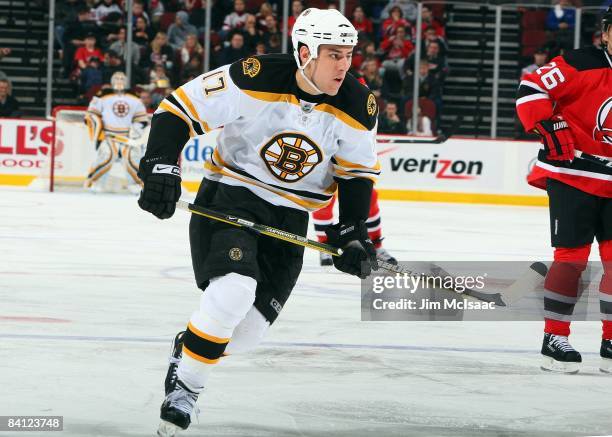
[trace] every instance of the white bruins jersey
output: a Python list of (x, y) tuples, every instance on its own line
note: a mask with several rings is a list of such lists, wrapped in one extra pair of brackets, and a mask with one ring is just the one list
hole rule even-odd
[(244, 59), (202, 75), (181, 86), (161, 103), (156, 113), (167, 111), (179, 117), (189, 126), (190, 136), (200, 135), (222, 126), (214, 153), (205, 164), (205, 178), (226, 184), (246, 187), (263, 199), (273, 204), (310, 211), (322, 208), (330, 201), (336, 190), (335, 178), (364, 178), (375, 180), (380, 172), (375, 146), (375, 139), (378, 110), (374, 95), (348, 73), (337, 96), (306, 94), (298, 88), (295, 77), (297, 68), (292, 55), (265, 55)]
[(101, 130), (120, 135), (128, 135), (131, 125), (136, 122), (148, 122), (148, 116), (145, 107), (139, 98), (135, 95), (128, 91), (119, 93), (109, 89), (100, 91), (91, 101), (87, 110), (86, 122), (90, 130), (90, 136), (93, 138), (99, 138)]

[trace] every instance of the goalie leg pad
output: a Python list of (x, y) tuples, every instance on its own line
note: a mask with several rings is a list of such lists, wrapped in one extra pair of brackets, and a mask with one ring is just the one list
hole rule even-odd
[(96, 159), (87, 176), (86, 187), (91, 187), (95, 181), (99, 179), (112, 168), (113, 163), (117, 157), (118, 151), (114, 145), (109, 140), (103, 140), (97, 150), (97, 154)]
[(134, 147), (127, 146), (123, 146), (121, 156), (122, 154), (123, 163), (125, 168), (127, 172), (135, 183), (143, 187), (143, 183), (137, 175), (139, 168), (139, 164), (142, 157), (142, 154), (138, 148)]

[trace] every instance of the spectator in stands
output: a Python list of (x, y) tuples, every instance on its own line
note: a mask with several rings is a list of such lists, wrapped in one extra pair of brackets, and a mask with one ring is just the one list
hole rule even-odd
[(199, 43), (195, 34), (191, 34), (187, 36), (187, 37), (185, 42), (178, 52), (179, 67), (180, 71), (180, 76), (183, 77), (185, 68), (190, 62), (192, 58), (202, 59), (204, 51), (202, 47)]
[(383, 84), (383, 80), (379, 70), (378, 64), (376, 58), (372, 56), (366, 57), (362, 65), (361, 73), (367, 85), (370, 90), (377, 98), (381, 98), (381, 91)]
[(547, 29), (552, 31), (573, 29), (575, 25), (575, 10), (569, 0), (558, 0), (556, 5), (548, 12), (546, 23)]
[(156, 65), (163, 65), (165, 69), (170, 70), (173, 66), (174, 52), (171, 46), (167, 42), (167, 35), (163, 32), (158, 32), (153, 40), (148, 47), (144, 55), (141, 59), (141, 68), (151, 69)]
[(435, 28), (431, 26), (427, 26), (424, 31), (423, 38), (422, 51), (425, 52), (430, 43), (434, 42), (438, 43), (441, 55), (446, 57), (448, 53), (448, 47), (445, 39), (437, 34)]
[(112, 13), (117, 13), (123, 16), (123, 11), (116, 2), (116, 0), (103, 0), (96, 8), (92, 10), (92, 14), (93, 18), (99, 26), (103, 23), (107, 16)]
[(141, 17), (146, 21), (148, 27), (151, 25), (151, 21), (147, 13), (146, 11), (145, 13), (144, 7), (143, 0), (134, 0), (132, 7), (133, 23), (135, 23), (138, 18)]
[(247, 13), (247, 17), (244, 26), (242, 30), (245, 42), (245, 46), (249, 52), (255, 52), (255, 48), (258, 42), (262, 41), (262, 38), (260, 32), (257, 28), (256, 16)]
[(185, 83), (193, 79), (199, 75), (203, 73), (202, 57), (195, 56), (190, 59), (188, 63), (182, 70), (180, 80), (180, 84)]
[(102, 78), (103, 84), (110, 84), (112, 75), (116, 72), (125, 72), (125, 64), (123, 60), (116, 52), (112, 50), (108, 50), (104, 58), (104, 62), (102, 68)]
[(402, 16), (407, 20), (412, 22), (416, 21), (418, 11), (416, 2), (412, 0), (389, 0), (389, 3), (385, 7), (381, 13), (381, 19), (387, 19), (391, 14), (391, 12), (394, 7), (399, 7), (402, 12)]
[[(165, 11), (165, 7), (162, 0), (148, 0), (148, 10), (151, 15), (152, 22), (157, 25), (161, 19)], [(189, 9), (187, 12), (190, 13)]]
[(443, 25), (433, 16), (433, 13), (430, 7), (424, 4), (422, 7), (422, 34), (430, 27), (434, 29), (436, 35), (441, 38), (445, 38), (445, 29)]
[(189, 17), (186, 11), (178, 11), (175, 17), (175, 22), (169, 26), (168, 33), (168, 42), (174, 49), (179, 50), (184, 44), (188, 34), (192, 34), (197, 35), (197, 31), (196, 27), (189, 23)]
[(155, 36), (155, 33), (152, 29), (148, 24), (145, 18), (141, 16), (136, 19), (133, 31), (133, 42), (134, 42), (142, 47), (148, 46)]
[(271, 54), (278, 54), (282, 53), (282, 42), (281, 35), (280, 33), (278, 34), (274, 34), (269, 37), (267, 46), (266, 47), (267, 52)]
[[(12, 50), (9, 48), (4, 48), (0, 47), (0, 60), (5, 57), (9, 55), (11, 55), (10, 54)], [(4, 79), (8, 80), (8, 78), (6, 74), (0, 70), (0, 79)]]
[(103, 54), (101, 50), (96, 47), (96, 37), (93, 33), (89, 33), (85, 38), (85, 44), (81, 47), (78, 48), (74, 56), (74, 61), (75, 69), (72, 74), (73, 80), (77, 78), (80, 74), (81, 70), (85, 69), (87, 66), (91, 57), (96, 57), (99, 59), (103, 59)]
[(550, 41), (553, 54), (557, 54), (569, 50), (573, 48), (573, 32), (575, 25), (575, 10), (572, 6), (570, 0), (558, 0), (558, 3), (548, 12), (546, 23), (547, 30), (551, 31)]
[(533, 55), (534, 63), (523, 68), (521, 72), (521, 81), (524, 76), (533, 72), (539, 68), (545, 65), (548, 59), (548, 52), (544, 48), (540, 48), (535, 51)]
[(234, 0), (234, 9), (232, 13), (228, 14), (225, 18), (220, 34), (222, 38), (227, 37), (232, 31), (241, 29), (246, 21), (247, 15), (245, 8), (245, 0)]
[[(111, 44), (109, 48), (118, 54), (121, 58), (126, 59), (127, 57), (127, 40), (126, 42), (127, 29), (123, 26), (119, 31), (118, 36), (118, 40)], [(140, 46), (134, 42), (132, 42), (131, 46), (132, 60), (132, 64), (138, 65), (140, 61), (141, 52)]]
[(302, 0), (293, 0), (291, 4), (291, 9), (292, 13), (291, 14), (288, 18), (288, 35), (291, 35), (292, 29), (295, 22), (297, 18), (302, 12), (304, 10), (304, 6)]
[(398, 6), (394, 6), (390, 12), (390, 17), (386, 19), (383, 23), (382, 27), (383, 33), (383, 39), (386, 39), (392, 36), (396, 33), (398, 27), (404, 27), (404, 29), (411, 29), (411, 25), (403, 16), (402, 10)]
[(384, 39), (380, 46), (384, 54), (384, 59), (381, 66), (387, 70), (392, 70), (400, 72), (406, 58), (407, 58), (412, 54), (414, 47), (411, 41), (407, 38), (405, 26), (398, 26), (394, 34)]
[(144, 106), (147, 111), (154, 111), (157, 107), (153, 105), (152, 97), (150, 91), (146, 90), (141, 90), (139, 94), (139, 97)]
[(262, 42), (264, 41), (259, 41), (256, 45), (254, 54), (257, 55), (263, 55), (268, 53), (267, 50), (265, 43)]
[(155, 93), (157, 89), (164, 89), (170, 87), (170, 79), (167, 74), (165, 67), (161, 64), (157, 64), (151, 71), (149, 77), (150, 81), (149, 85), (149, 89), (152, 89)]
[(272, 7), (269, 2), (265, 2), (261, 4), (259, 11), (256, 15), (258, 30), (265, 31), (266, 27), (266, 20), (267, 16), (271, 15), (275, 15)]
[[(67, 23), (76, 22), (78, 18), (77, 15), (81, 0), (65, 0), (65, 1), (56, 3), (55, 16), (56, 23), (60, 23), (55, 26), (55, 38), (60, 47), (60, 51), (64, 51), (64, 35)], [(63, 56), (62, 52), (59, 56)]]
[(19, 104), (17, 100), (10, 94), (10, 82), (6, 79), (0, 79), (0, 117), (18, 117), (22, 114), (19, 110)]
[(420, 105), (417, 108), (417, 130), (415, 131), (412, 130), (412, 110), (406, 115), (407, 119), (406, 124), (406, 128), (409, 135), (422, 136), (433, 136), (432, 124), (432, 120), (427, 116), (423, 114)]
[(230, 37), (230, 45), (222, 50), (219, 56), (219, 64), (222, 65), (229, 64), (249, 55), (249, 53), (244, 45), (244, 37), (241, 32), (235, 31)]
[(428, 46), (425, 53), (425, 58), (429, 63), (430, 72), (442, 83), (444, 82), (447, 76), (448, 72), (448, 63), (447, 58), (441, 54), (440, 44), (436, 41), (432, 41)]
[[(441, 118), (442, 102), (442, 86), (440, 82), (430, 70), (428, 59), (421, 59), (419, 66), (419, 98), (425, 97), (433, 101), (436, 106), (436, 124), (438, 125)], [(414, 87), (413, 80), (413, 76), (410, 72), (404, 80), (403, 88), (404, 102), (413, 99), (413, 93)]]
[(103, 83), (103, 77), (99, 57), (94, 56), (89, 59), (88, 64), (81, 72), (80, 81), (80, 94), (85, 95), (88, 91), (94, 87), (100, 87)]
[(379, 116), (378, 132), (382, 134), (394, 134), (399, 135), (406, 134), (406, 126), (404, 120), (399, 116), (398, 111), (397, 103), (390, 101), (386, 105), (383, 112)]
[(369, 39), (371, 39), (374, 31), (372, 21), (366, 17), (364, 10), (362, 6), (359, 5), (354, 8), (351, 21), (356, 30), (361, 34), (363, 34)]
[(182, 0), (183, 7), (188, 14), (190, 23), (194, 25), (199, 28), (204, 27), (205, 19), (205, 0)]
[[(275, 53), (277, 52), (272, 50), (276, 47), (276, 41), (282, 41), (282, 36), (281, 32), (279, 28), (277, 19), (275, 15), (268, 15), (266, 18), (266, 27), (263, 33), (262, 38), (268, 49), (269, 53)], [(272, 39), (275, 41), (271, 44), (270, 40)]]
[(67, 23), (64, 35), (64, 48), (62, 61), (64, 72), (64, 76), (68, 77), (73, 70), (75, 61), (74, 60), (77, 49), (85, 46), (85, 37), (89, 34), (95, 35), (97, 28), (95, 22), (91, 20), (90, 10), (84, 5), (79, 7), (77, 14), (77, 20), (69, 23)]

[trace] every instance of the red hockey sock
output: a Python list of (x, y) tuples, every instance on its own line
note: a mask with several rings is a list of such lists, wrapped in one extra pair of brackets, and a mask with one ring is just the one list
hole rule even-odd
[(602, 338), (612, 340), (612, 314), (608, 314), (612, 307), (612, 279), (612, 239), (599, 243), (599, 248), (600, 256), (603, 266), (604, 272), (600, 281), (599, 290), (602, 296), (600, 297), (606, 297), (606, 300), (602, 299), (601, 298), (600, 305), (602, 312), (602, 316), (606, 315), (610, 320), (602, 320)]
[(545, 318), (544, 332), (556, 335), (563, 336), (570, 336), (570, 321), (562, 321)]
[[(550, 268), (545, 280), (544, 288), (553, 294), (544, 299), (545, 311), (549, 317), (545, 317), (545, 323), (544, 332), (567, 337), (570, 333), (570, 321), (559, 320), (565, 316), (572, 313), (574, 304), (568, 302), (564, 299), (555, 300), (554, 294), (568, 298), (577, 298), (578, 292), (578, 284), (580, 276), (586, 265), (590, 251), (591, 245), (589, 244), (575, 248), (555, 248), (554, 257), (554, 261)], [(559, 319), (555, 318), (556, 313), (559, 315)]]

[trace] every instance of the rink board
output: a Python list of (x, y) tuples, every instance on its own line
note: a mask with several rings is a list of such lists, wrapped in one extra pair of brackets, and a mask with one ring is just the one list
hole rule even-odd
[[(380, 135), (377, 145), (382, 173), (377, 185), (381, 199), (400, 200), (524, 205), (546, 205), (547, 199), (542, 191), (531, 187), (526, 182), (526, 176), (534, 164), (539, 144), (533, 142), (485, 140), (462, 138), (453, 138), (441, 144), (412, 144), (403, 142), (411, 137)], [(0, 185), (27, 186), (37, 189), (43, 189), (49, 184), (41, 183), (49, 164), (51, 145), (53, 141), (53, 126), (51, 120), (1, 119), (0, 124)], [(58, 132), (58, 137), (62, 142), (55, 155), (56, 178), (61, 181), (82, 181), (94, 154), (84, 152), (86, 140), (81, 133)], [(203, 165), (214, 149), (219, 129), (205, 135), (190, 139), (182, 153), (183, 184), (187, 191), (196, 192), (204, 172)]]

